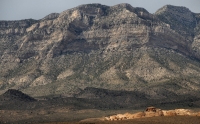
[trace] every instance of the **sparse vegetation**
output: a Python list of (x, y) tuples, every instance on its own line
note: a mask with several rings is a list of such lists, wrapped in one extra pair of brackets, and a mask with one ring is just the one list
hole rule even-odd
[[(147, 106), (154, 105), (168, 108), (179, 107), (188, 107), (192, 108), (199, 107), (200, 97), (200, 85), (199, 81), (200, 77), (199, 28), (200, 18), (199, 14), (194, 13), (184, 7), (179, 7), (168, 5), (160, 9), (154, 14), (148, 13), (145, 9), (132, 6), (128, 4), (121, 4), (114, 6), (108, 6), (97, 4), (90, 4), (81, 6), (59, 13), (53, 13), (40, 20), (0, 21), (0, 93), (4, 93), (8, 88), (18, 89), (29, 95), (38, 99), (39, 101), (29, 102), (18, 99), (7, 98), (4, 96), (0, 96), (0, 123), (6, 121), (19, 123), (32, 122), (38, 123), (49, 122), (58, 122), (75, 121), (77, 124), (79, 120), (92, 117), (104, 116), (128, 109), (127, 112)], [(138, 119), (129, 121), (113, 122), (111, 123), (160, 123), (162, 119), (162, 123), (188, 123), (199, 122), (199, 117), (184, 117), (170, 118), (157, 117), (143, 120)]]

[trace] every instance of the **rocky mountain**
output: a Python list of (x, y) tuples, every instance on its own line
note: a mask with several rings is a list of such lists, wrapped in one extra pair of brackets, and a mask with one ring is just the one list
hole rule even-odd
[(22, 90), (23, 92), (32, 96), (45, 96), (52, 95), (73, 96), (76, 94), (81, 93), (84, 88), (89, 87), (102, 88), (110, 90), (118, 90), (139, 92), (145, 95), (149, 98), (158, 99), (169, 98), (173, 96), (191, 96), (198, 97), (200, 86), (200, 28), (200, 13), (193, 13), (187, 8), (167, 5), (159, 9), (156, 13), (152, 14), (143, 8), (133, 7), (128, 4), (120, 4), (113, 6), (107, 6), (99, 4), (86, 4), (58, 13), (53, 13), (39, 20), (30, 19), (15, 21), (0, 21), (0, 92), (2, 93), (10, 88)]

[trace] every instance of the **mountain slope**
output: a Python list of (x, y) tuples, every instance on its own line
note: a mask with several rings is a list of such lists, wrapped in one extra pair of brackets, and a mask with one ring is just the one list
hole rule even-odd
[(17, 88), (28, 94), (35, 96), (60, 95), (71, 96), (78, 93), (86, 87), (91, 87), (104, 88), (112, 90), (119, 90), (138, 91), (155, 98), (159, 99), (169, 97), (164, 94), (189, 95), (198, 96), (200, 85), (199, 81), (200, 77), (199, 34), (200, 16), (184, 7), (179, 7), (168, 5), (158, 10), (155, 14), (151, 14), (143, 8), (135, 8), (128, 4), (121, 4), (109, 7), (104, 5), (96, 4), (86, 4), (65, 11), (59, 14), (54, 12), (40, 20), (2, 21), (0, 21), (0, 52), (1, 58), (0, 69), (0, 87), (2, 93), (9, 88)]
[(2, 95), (1, 94), (1, 99), (9, 101), (12, 100), (27, 101), (31, 101), (29, 102), (36, 101), (35, 99), (25, 94), (20, 91), (12, 89), (10, 89), (7, 91)]

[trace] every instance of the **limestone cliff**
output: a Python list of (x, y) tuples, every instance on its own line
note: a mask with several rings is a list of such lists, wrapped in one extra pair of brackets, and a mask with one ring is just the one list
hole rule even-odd
[(19, 89), (28, 94), (34, 96), (57, 95), (61, 94), (68, 96), (77, 92), (86, 87), (93, 87), (120, 90), (140, 91), (151, 97), (157, 99), (169, 97), (173, 94), (180, 95), (191, 95), (195, 96), (199, 93), (200, 85), (199, 81), (200, 77), (200, 51), (199, 47), (200, 41), (200, 14), (194, 13), (184, 7), (179, 7), (168, 5), (160, 9), (153, 15), (143, 8), (133, 7), (128, 4), (121, 4), (113, 6), (107, 6), (99, 4), (82, 5), (59, 13), (53, 13), (39, 20), (0, 21), (0, 55), (1, 59), (0, 66), (0, 88), (2, 93), (9, 88)]

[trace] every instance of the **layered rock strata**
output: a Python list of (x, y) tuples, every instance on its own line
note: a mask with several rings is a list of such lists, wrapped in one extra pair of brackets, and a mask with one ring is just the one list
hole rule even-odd
[(58, 13), (53, 13), (40, 20), (35, 20), (31, 19), (15, 21), (0, 21), (0, 55), (1, 59), (0, 66), (0, 93), (5, 92), (8, 88), (18, 89), (32, 96), (62, 95), (77, 94), (80, 90), (86, 87), (93, 87), (120, 90), (137, 91), (145, 93), (148, 98), (159, 99), (170, 98), (171, 95), (187, 95), (197, 97), (199, 93), (200, 66), (199, 62), (200, 56), (199, 44), (200, 32), (200, 14), (191, 12), (190, 10), (184, 7), (179, 7), (168, 5), (161, 8), (153, 15), (143, 8), (133, 7), (128, 4), (121, 4), (113, 6), (107, 6), (99, 4), (86, 4)]

